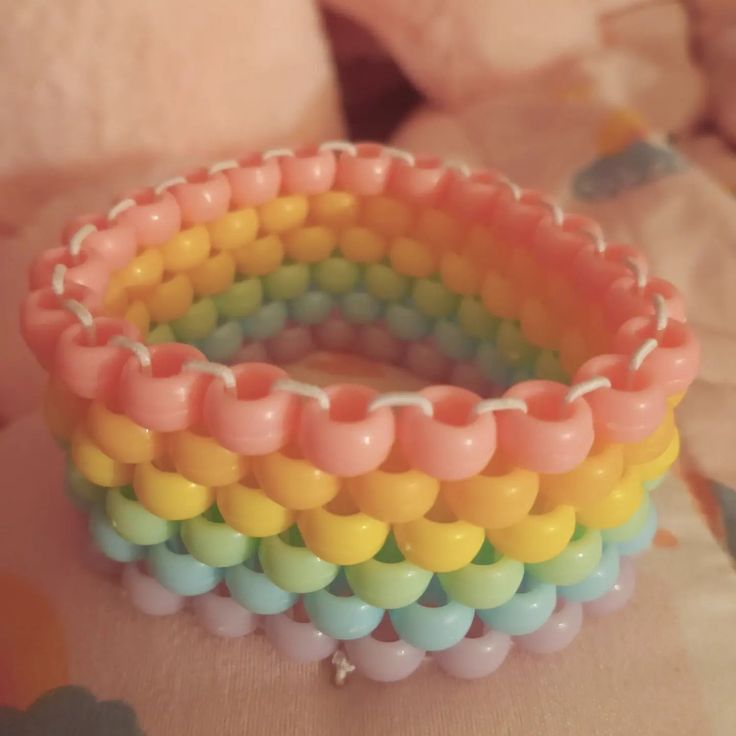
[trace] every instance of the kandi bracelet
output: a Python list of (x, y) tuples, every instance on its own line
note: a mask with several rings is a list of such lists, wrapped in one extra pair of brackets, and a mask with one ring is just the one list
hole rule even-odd
[[(634, 591), (633, 557), (648, 547), (657, 528), (650, 493), (677, 458), (680, 443), (672, 412), (697, 373), (699, 350), (675, 286), (649, 275), (644, 257), (628, 245), (606, 243), (595, 221), (565, 212), (538, 192), (522, 189), (497, 172), (453, 165), (380, 145), (329, 142), (300, 150), (279, 149), (217, 164), (126, 195), (106, 213), (80, 217), (65, 226), (60, 246), (43, 252), (32, 264), (20, 322), (27, 343), (49, 374), (44, 410), (50, 430), (67, 453), (65, 488), (74, 504), (89, 515), (89, 534), (100, 551), (122, 568), (122, 581), (135, 607), (153, 615), (171, 615), (190, 603), (201, 623), (220, 636), (239, 637), (261, 629), (278, 650), (302, 662), (333, 657), (338, 683), (353, 669), (378, 681), (407, 677), (427, 657), (451, 675), (467, 678), (486, 676), (501, 664), (514, 644), (534, 653), (553, 653), (573, 640), (584, 617), (617, 610)], [(382, 391), (354, 382), (320, 385), (294, 380), (287, 366), (317, 350), (351, 353), (404, 368), (427, 385), (416, 391)]]

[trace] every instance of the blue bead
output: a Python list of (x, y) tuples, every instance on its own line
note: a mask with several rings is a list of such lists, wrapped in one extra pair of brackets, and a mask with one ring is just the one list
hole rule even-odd
[(619, 543), (618, 548), (619, 554), (623, 556), (630, 556), (638, 554), (648, 549), (651, 545), (658, 526), (658, 520), (656, 510), (654, 504), (650, 502), (647, 517), (642, 528), (638, 534), (630, 539)]
[(346, 321), (357, 324), (369, 324), (374, 322), (380, 318), (383, 306), (380, 301), (366, 292), (355, 292), (342, 296), (340, 300), (340, 306), (341, 312)]
[(489, 627), (511, 635), (524, 635), (537, 630), (546, 622), (554, 611), (557, 599), (556, 586), (548, 583), (539, 582), (528, 576), (524, 580), (520, 589), (510, 601), (498, 607), (478, 610), (478, 615)]
[(304, 595), (304, 605), (312, 623), (318, 630), (331, 637), (342, 640), (356, 639), (369, 635), (379, 624), (383, 616), (384, 609), (373, 606), (363, 601), (356, 596), (338, 596), (326, 589), (313, 592)]
[(130, 543), (118, 534), (111, 525), (105, 513), (104, 506), (98, 505), (93, 508), (89, 518), (89, 526), (90, 534), (96, 545), (105, 556), (115, 561), (127, 563), (140, 559), (144, 556), (144, 550), (141, 546)]
[[(232, 598), (253, 613), (264, 615), (269, 615), (281, 613), (289, 609), (296, 603), (298, 596), (284, 590), (275, 584), (259, 569), (252, 569), (250, 561), (227, 569), (225, 573), (225, 580)], [(256, 559), (253, 565), (259, 567)]]
[(441, 319), (436, 323), (433, 335), (435, 343), (441, 352), (448, 357), (455, 360), (467, 360), (471, 358), (475, 355), (477, 349), (477, 345), (476, 341), (466, 335), (466, 334), (453, 320), (447, 319)]
[(276, 301), (263, 305), (259, 310), (252, 315), (243, 319), (241, 325), (243, 329), (244, 337), (256, 341), (266, 339), (275, 335), (282, 331), (288, 319), (288, 310), (285, 303)]
[(419, 340), (427, 336), (430, 332), (432, 328), (432, 323), (430, 319), (414, 309), (406, 305), (393, 303), (388, 306), (386, 312), (386, 321), (389, 331), (396, 337), (402, 340), (413, 341)]
[(173, 539), (150, 548), (148, 556), (148, 561), (152, 574), (166, 588), (183, 596), (191, 596), (204, 594), (216, 587), (223, 577), (222, 569), (211, 567), (197, 560), (187, 553), (182, 553), (175, 551), (180, 545), (180, 540)]
[(224, 363), (228, 363), (242, 346), (243, 340), (243, 329), (240, 322), (233, 320), (229, 320), (218, 326), (209, 336), (198, 342), (198, 346), (208, 359), (215, 362)]
[(315, 325), (323, 323), (329, 316), (333, 307), (333, 297), (324, 291), (312, 290), (303, 294), (292, 301), (289, 308), (291, 319), (300, 324), (307, 325)]
[(643, 482), (643, 486), (646, 491), (652, 491), (659, 487), (666, 479), (670, 473), (667, 472), (657, 478)]
[(586, 578), (580, 582), (573, 585), (558, 587), (558, 595), (571, 601), (578, 602), (587, 602), (600, 598), (612, 589), (618, 578), (620, 569), (620, 555), (615, 544), (605, 546), (599, 563), (594, 571)]
[(513, 369), (503, 359), (495, 344), (488, 341), (483, 341), (478, 347), (475, 358), (475, 363), (484, 376), (495, 383), (502, 385), (508, 385), (512, 382), (513, 376)]
[(637, 536), (645, 526), (649, 515), (649, 508), (652, 503), (649, 495), (645, 493), (639, 507), (633, 515), (623, 524), (619, 526), (601, 530), (601, 533), (604, 543), (616, 543), (625, 542)]

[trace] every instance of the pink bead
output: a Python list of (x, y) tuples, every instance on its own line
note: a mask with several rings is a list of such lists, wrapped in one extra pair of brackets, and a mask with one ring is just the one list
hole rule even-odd
[(253, 632), (259, 627), (260, 617), (242, 606), (227, 595), (221, 595), (215, 590), (194, 598), (192, 602), (192, 607), (197, 617), (205, 629), (218, 636), (229, 638), (233, 638), (245, 636)]
[(532, 246), (534, 254), (541, 265), (547, 269), (554, 269), (558, 271), (567, 271), (577, 255), (590, 241), (589, 237), (579, 231), (580, 222), (567, 215), (562, 226), (558, 226), (551, 218), (543, 218), (539, 223), (534, 233)]
[(170, 192), (166, 191), (157, 196), (152, 188), (146, 188), (124, 195), (123, 199), (130, 199), (135, 200), (137, 204), (123, 211), (116, 217), (114, 222), (132, 227), (135, 232), (138, 244), (143, 247), (157, 245), (165, 243), (181, 229), (181, 212), (177, 201)]
[(255, 206), (269, 201), (277, 196), (281, 185), (281, 170), (275, 158), (263, 161), (260, 155), (254, 155), (239, 160), (239, 167), (227, 169), (223, 172), (229, 183), (231, 191), (231, 200), (233, 209)]
[(380, 682), (395, 682), (406, 678), (415, 672), (424, 659), (425, 652), (412, 646), (401, 640), (389, 641), (380, 641), (372, 636), (346, 641), (344, 645), (346, 653), (351, 662), (356, 666), (356, 670), (369, 679)]
[(398, 363), (403, 353), (404, 347), (401, 341), (389, 332), (385, 327), (378, 325), (369, 325), (360, 328), (358, 332), (358, 347), (365, 356), (373, 360), (390, 363)]
[(312, 662), (324, 659), (334, 652), (337, 647), (337, 641), (316, 629), (308, 620), (304, 622), (295, 620), (287, 614), (278, 614), (265, 617), (265, 633), (274, 648), (293, 661), (302, 662)]
[(468, 177), (457, 174), (450, 177), (445, 196), (445, 200), (449, 211), (460, 220), (467, 223), (478, 222), (488, 222), (499, 197), (506, 190), (498, 182), (497, 175), (489, 171), (472, 172)]
[(141, 569), (141, 563), (129, 563), (123, 568), (122, 583), (134, 607), (146, 614), (156, 616), (164, 616), (176, 613), (184, 607), (185, 599), (181, 596), (168, 590), (156, 580)]
[(592, 446), (594, 437), (592, 411), (586, 401), (581, 398), (569, 403), (564, 401), (568, 387), (552, 381), (534, 380), (516, 384), (504, 393), (504, 397), (523, 399), (528, 405), (528, 414), (516, 410), (502, 411), (497, 414), (499, 445), (505, 455), (513, 464), (540, 473), (563, 473), (571, 470), (584, 460)]
[(128, 264), (136, 255), (138, 246), (135, 232), (132, 227), (120, 225), (101, 229), (86, 236), (84, 240), (84, 249), (102, 257), (111, 271), (121, 268)]
[(369, 404), (378, 394), (374, 389), (356, 384), (332, 385), (326, 389), (330, 402), (330, 408), (326, 410), (320, 407), (317, 401), (309, 400), (304, 403), (301, 414), (299, 432), (299, 442), (306, 459), (322, 470), (341, 477), (352, 477), (372, 471), (385, 461), (392, 447), (395, 434), (394, 412), (387, 406), (368, 411)]
[(135, 356), (130, 355), (122, 370), (120, 382), (120, 401), (122, 410), (134, 421), (142, 426), (156, 431), (167, 432), (182, 430), (195, 424), (199, 418), (204, 393), (212, 377), (200, 372), (183, 370), (184, 364), (190, 361), (205, 361), (205, 356), (194, 347), (179, 343), (166, 343), (150, 346), (151, 366), (150, 371), (142, 367)]
[(186, 226), (203, 223), (209, 223), (223, 216), (229, 209), (231, 194), (230, 184), (222, 172), (210, 174), (203, 167), (185, 176), (188, 182), (171, 186), (170, 190), (177, 202), (181, 211), (182, 224)]
[(442, 196), (444, 186), (448, 179), (448, 171), (440, 158), (431, 156), (416, 157), (414, 166), (401, 159), (394, 160), (387, 186), (388, 193), (402, 199), (413, 203), (430, 206), (436, 204)]
[(629, 358), (626, 354), (596, 356), (581, 366), (575, 375), (573, 383), (579, 383), (597, 376), (607, 377), (612, 383), (612, 388), (600, 388), (585, 395), (585, 399), (592, 409), (596, 436), (612, 443), (626, 443), (639, 442), (653, 433), (663, 420), (667, 407), (665, 390), (646, 362), (636, 372), (629, 369)]
[(282, 190), (286, 193), (313, 195), (325, 192), (331, 189), (335, 179), (336, 169), (335, 155), (329, 150), (320, 151), (315, 147), (309, 147), (296, 151), (293, 157), (285, 156), (280, 159), (280, 163), (282, 175)]
[(112, 266), (99, 254), (90, 251), (84, 246), (76, 256), (71, 254), (68, 248), (62, 246), (42, 251), (34, 258), (29, 271), (30, 289), (39, 289), (50, 285), (54, 269), (59, 263), (67, 267), (64, 276), (65, 283), (71, 282), (81, 284), (96, 294), (103, 295), (107, 287)]
[(277, 335), (267, 341), (266, 346), (268, 354), (274, 363), (285, 364), (296, 362), (313, 352), (314, 348), (311, 330), (307, 327), (299, 325), (293, 325), (284, 329)]
[(449, 383), (476, 393), (484, 397), (490, 396), (494, 391), (494, 385), (489, 381), (485, 377), (478, 367), (474, 363), (466, 362), (457, 362), (452, 366)]
[(20, 312), (20, 324), (24, 339), (42, 366), (49, 369), (52, 364), (58, 340), (63, 331), (71, 325), (77, 323), (76, 317), (63, 306), (63, 299), (72, 299), (80, 302), (94, 314), (99, 307), (99, 296), (91, 292), (87, 288), (77, 284), (71, 283), (65, 286), (65, 294), (61, 298), (48, 288), (30, 292), (23, 301)]
[(620, 569), (619, 576), (612, 589), (603, 596), (597, 599), (584, 604), (584, 612), (593, 616), (604, 616), (619, 610), (630, 600), (634, 593), (636, 582), (635, 566), (632, 559), (622, 556), (620, 560)]
[(355, 344), (357, 337), (356, 329), (352, 325), (338, 317), (333, 316), (321, 324), (313, 327), (313, 334), (317, 343), (322, 349), (334, 351), (349, 351)]
[(268, 362), (268, 353), (265, 346), (262, 342), (251, 342), (249, 343), (244, 343), (235, 354), (232, 359), (232, 364), (239, 363)]
[(617, 279), (632, 273), (626, 262), (627, 258), (634, 261), (646, 275), (648, 269), (648, 265), (643, 255), (637, 250), (630, 246), (622, 244), (609, 244), (603, 253), (597, 253), (595, 247), (592, 243), (582, 247), (571, 263), (571, 270), (574, 287), (582, 297), (590, 301), (600, 300), (602, 296)]
[(415, 375), (432, 383), (442, 383), (447, 381), (451, 366), (451, 361), (437, 350), (432, 344), (418, 342), (409, 344), (406, 349), (404, 360), (405, 367)]
[(341, 153), (338, 159), (336, 177), (336, 188), (345, 190), (363, 196), (371, 196), (383, 193), (393, 163), (391, 158), (384, 150), (383, 146), (373, 143), (357, 144), (355, 156), (348, 153)]
[(405, 456), (412, 466), (440, 480), (458, 480), (478, 474), (488, 463), (496, 448), (496, 421), (492, 413), (473, 414), (473, 407), (481, 400), (478, 395), (464, 389), (451, 386), (432, 386), (417, 392), (429, 400), (433, 407), (433, 417), (425, 415), (419, 407), (412, 406), (402, 409), (399, 417), (397, 433), (398, 439)]
[(606, 320), (611, 329), (617, 330), (624, 322), (634, 317), (650, 315), (654, 313), (653, 295), (658, 294), (664, 297), (669, 316), (673, 319), (685, 322), (684, 302), (680, 293), (671, 283), (659, 278), (651, 278), (643, 288), (638, 287), (635, 277), (631, 275), (626, 275), (613, 282), (606, 293), (604, 299), (604, 307)]
[(279, 367), (264, 363), (249, 363), (231, 366), (236, 380), (236, 393), (231, 393), (220, 380), (212, 381), (205, 395), (203, 409), (204, 422), (208, 432), (229, 450), (246, 455), (260, 455), (277, 451), (287, 443), (295, 429), (298, 401), (296, 396), (288, 392), (272, 390), (275, 381), (288, 377), (287, 373)]
[(563, 600), (558, 602), (557, 609), (542, 627), (530, 634), (514, 637), (515, 642), (526, 651), (538, 654), (550, 654), (562, 650), (572, 642), (581, 629), (583, 617), (583, 608), (580, 603)]
[(54, 373), (79, 397), (107, 402), (116, 391), (123, 366), (130, 356), (130, 352), (123, 348), (107, 344), (110, 339), (116, 336), (123, 336), (131, 340), (140, 340), (138, 328), (124, 320), (101, 316), (94, 320), (94, 342), (90, 342), (89, 333), (81, 323), (75, 323), (66, 328), (58, 340), (54, 362)]
[(61, 241), (63, 245), (68, 245), (74, 234), (81, 229), (84, 225), (91, 224), (100, 229), (107, 227), (107, 219), (105, 215), (101, 213), (84, 213), (86, 214), (76, 215), (65, 222), (61, 231)]
[(551, 219), (550, 213), (539, 201), (542, 195), (530, 190), (525, 190), (517, 203), (509, 193), (504, 193), (499, 197), (491, 226), (496, 237), (502, 244), (514, 247), (530, 247), (536, 229), (542, 219)]
[(506, 634), (489, 629), (476, 638), (466, 637), (451, 648), (433, 653), (432, 658), (448, 675), (464, 679), (473, 679), (488, 676), (499, 668), (506, 658), (512, 646), (512, 639)]
[(697, 376), (700, 360), (700, 345), (692, 329), (685, 322), (670, 320), (660, 334), (656, 329), (656, 319), (649, 317), (636, 317), (622, 324), (617, 333), (615, 339), (615, 349), (629, 355), (635, 350), (648, 338), (657, 338), (659, 345), (647, 357), (644, 364), (669, 397), (685, 391)]

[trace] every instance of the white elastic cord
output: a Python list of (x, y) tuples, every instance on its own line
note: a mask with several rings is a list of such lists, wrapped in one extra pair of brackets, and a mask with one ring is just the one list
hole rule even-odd
[(444, 164), (446, 169), (450, 170), (454, 170), (460, 173), (463, 177), (468, 178), (472, 173), (470, 168), (468, 165), (461, 162), (457, 162), (452, 160), (447, 160)]
[(636, 371), (640, 368), (647, 357), (657, 348), (659, 344), (657, 340), (653, 338), (649, 338), (635, 351), (631, 357), (629, 364), (629, 370)]
[(286, 148), (277, 148), (265, 151), (261, 156), (262, 161), (266, 161), (272, 158), (287, 157), (294, 157), (295, 155), (294, 151), (290, 149)]
[(625, 265), (632, 271), (636, 281), (637, 288), (641, 290), (646, 286), (647, 280), (645, 271), (638, 262), (631, 258), (625, 258), (624, 261)]
[(54, 266), (51, 279), (51, 286), (53, 293), (57, 296), (62, 296), (65, 290), (65, 286), (64, 282), (67, 269), (67, 266), (61, 263), (59, 263)]
[(300, 382), (290, 379), (279, 379), (273, 385), (273, 389), (284, 391), (316, 400), (321, 408), (327, 412), (330, 408), (330, 403), (329, 396), (325, 390), (315, 385)]
[(108, 345), (121, 348), (130, 351), (135, 357), (141, 367), (147, 371), (151, 370), (151, 355), (147, 346), (140, 342), (131, 339), (123, 335), (117, 335), (108, 340)]
[(171, 187), (181, 184), (185, 184), (188, 183), (186, 178), (180, 176), (176, 176), (163, 181), (154, 188), (155, 195), (160, 195)]
[(565, 217), (564, 212), (556, 203), (545, 198), (540, 198), (539, 203), (545, 207), (551, 212), (553, 219), (555, 225), (559, 227), (563, 225)]
[(388, 146), (384, 146), (384, 152), (393, 157), (398, 158), (406, 162), (409, 166), (413, 166), (416, 164), (416, 160), (414, 156), (407, 151), (394, 147)]
[(522, 191), (520, 187), (514, 182), (505, 176), (500, 176), (497, 182), (502, 185), (507, 187), (511, 193), (513, 198), (516, 202), (520, 202), (522, 195)]
[(71, 255), (76, 256), (79, 254), (82, 244), (86, 237), (92, 233), (97, 231), (97, 227), (93, 223), (88, 223), (79, 228), (70, 239), (68, 248)]
[(596, 376), (571, 386), (565, 395), (564, 402), (569, 404), (574, 402), (578, 399), (587, 394), (602, 388), (612, 388), (611, 382), (608, 378), (601, 376)]
[(344, 652), (338, 649), (334, 653), (331, 659), (331, 662), (335, 670), (334, 675), (334, 684), (339, 687), (342, 687), (345, 683), (348, 675), (357, 669), (350, 661)]
[(112, 222), (117, 217), (123, 212), (128, 209), (137, 205), (137, 202), (131, 198), (126, 198), (119, 202), (110, 209), (107, 214), (107, 219)]
[(484, 414), (490, 412), (513, 410), (520, 411), (525, 414), (528, 413), (528, 406), (524, 400), (517, 398), (508, 397), (504, 398), (497, 398), (485, 399), (477, 403), (473, 408), (473, 413), (477, 415)]
[(213, 164), (207, 169), (208, 173), (211, 175), (227, 170), (233, 169), (239, 167), (239, 162), (233, 159), (219, 161)]
[(378, 396), (369, 403), (368, 408), (368, 413), (384, 407), (417, 407), (426, 416), (433, 417), (434, 413), (434, 408), (432, 402), (426, 397), (413, 392), (389, 392)]
[(588, 237), (593, 245), (596, 253), (601, 254), (605, 252), (607, 246), (604, 238), (602, 232), (598, 229), (593, 230), (588, 228), (583, 228), (579, 231)]
[(83, 327), (89, 338), (92, 343), (96, 342), (96, 329), (93, 315), (91, 313), (85, 305), (78, 301), (73, 299), (68, 299), (63, 302), (64, 308), (71, 312)]
[(335, 140), (331, 141), (326, 141), (319, 145), (318, 150), (323, 151), (329, 151), (344, 152), (354, 157), (357, 153), (357, 148), (353, 143), (343, 140)]
[(188, 370), (198, 372), (210, 374), (220, 379), (223, 383), (228, 391), (235, 392), (237, 383), (234, 373), (228, 366), (217, 363), (205, 361), (192, 360), (185, 363), (184, 370)]
[(669, 319), (668, 307), (665, 299), (662, 294), (655, 293), (652, 298), (654, 304), (656, 323), (655, 321), (657, 335), (661, 334), (667, 326)]

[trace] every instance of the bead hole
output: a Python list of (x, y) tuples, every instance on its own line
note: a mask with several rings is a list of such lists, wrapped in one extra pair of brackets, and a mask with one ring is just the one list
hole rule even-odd
[(478, 398), (467, 395), (449, 394), (438, 399), (433, 402), (434, 410), (434, 420), (450, 426), (466, 426), (471, 423), (475, 419), (471, 415), (471, 411)]
[(369, 403), (375, 396), (375, 392), (369, 388), (357, 385), (347, 385), (334, 388), (329, 392), (330, 398), (330, 406), (329, 415), (332, 420), (338, 422), (351, 423), (363, 421), (366, 417)]
[(237, 387), (237, 398), (241, 400), (250, 401), (262, 399), (269, 395), (275, 381), (284, 376), (283, 372), (275, 366), (263, 363), (254, 363), (249, 365), (237, 375), (236, 383)]
[(179, 343), (166, 344), (162, 349), (155, 351), (152, 350), (151, 359), (151, 375), (155, 378), (166, 378), (174, 376), (180, 373), (184, 364), (190, 360), (201, 359), (201, 354), (190, 346)]
[(210, 176), (206, 168), (198, 168), (191, 172), (186, 175), (185, 178), (189, 183), (202, 183), (208, 181)]
[(390, 643), (399, 641), (399, 637), (393, 626), (388, 614), (384, 614), (383, 618), (376, 629), (371, 633), (371, 637), (381, 642)]
[(398, 547), (392, 534), (389, 534), (384, 544), (375, 557), (376, 560), (380, 562), (393, 564), (403, 562), (405, 559)]
[(541, 421), (556, 422), (570, 418), (574, 412), (574, 407), (566, 402), (564, 402), (558, 393), (545, 390), (524, 397), (528, 407), (528, 413), (536, 419)]
[(380, 158), (384, 155), (383, 148), (380, 144), (366, 143), (356, 145), (356, 157), (365, 159)]
[(485, 539), (478, 553), (472, 561), (472, 564), (479, 565), (492, 565), (500, 559), (502, 555)]

